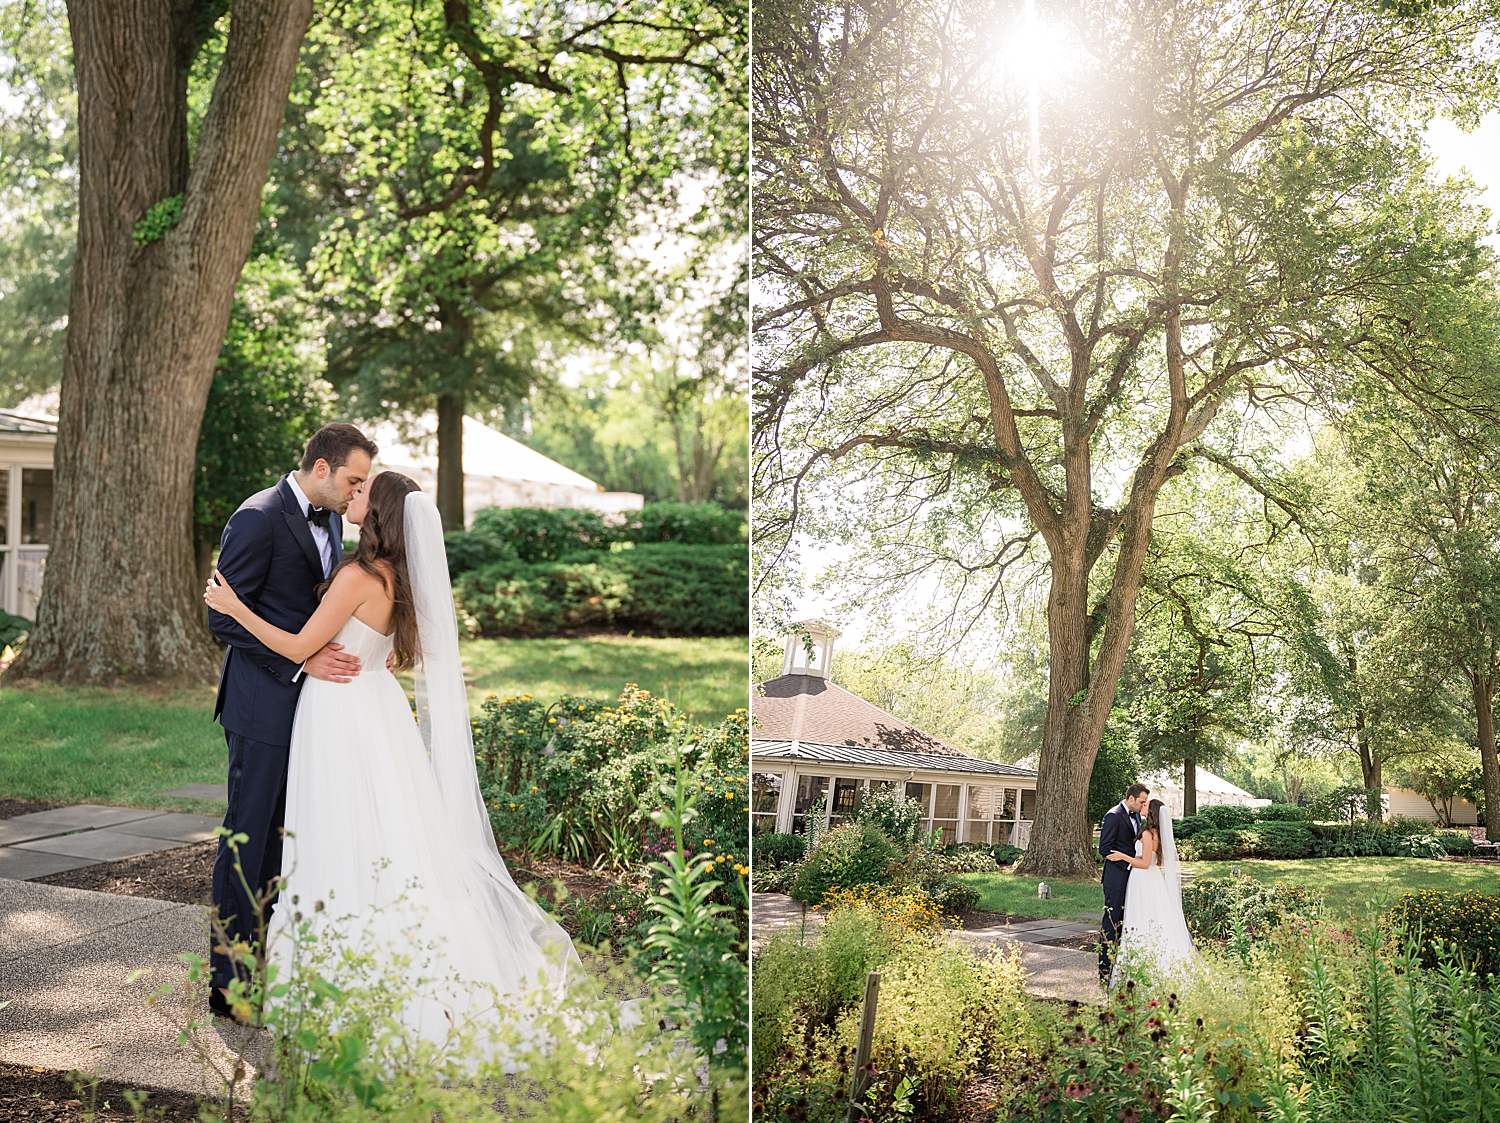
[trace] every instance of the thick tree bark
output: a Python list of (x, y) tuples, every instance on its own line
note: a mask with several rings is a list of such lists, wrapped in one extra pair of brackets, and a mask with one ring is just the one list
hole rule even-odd
[(1492, 829), (1493, 810), (1500, 807), (1500, 760), (1497, 755), (1494, 709), (1495, 673), (1491, 669), (1488, 674), (1473, 671), (1469, 673), (1476, 714), (1478, 739), (1481, 756), (1486, 824)]
[(437, 400), (438, 487), (437, 504), (445, 531), (458, 531), (465, 528), (464, 498), (463, 437), (464, 397), (460, 394), (440, 395)]
[[(254, 235), (261, 193), (311, 9), (310, 0), (236, 0), (223, 63), (189, 168), (186, 74), (206, 27), (202, 3), (122, 0), (106, 4), (71, 0), (68, 7), (77, 80), (79, 133), (79, 218), (55, 457), (57, 488), (55, 528), (36, 626), (12, 673), (73, 682), (132, 678), (211, 680), (218, 661), (198, 594), (191, 522), (194, 459), (199, 427), (235, 286)], [(133, 229), (155, 204), (182, 195), (181, 220), (156, 241), (138, 246)]]
[(1184, 760), (1183, 771), (1184, 817), (1196, 815), (1198, 810), (1196, 786), (1196, 758), (1188, 754)]
[(1377, 751), (1373, 749), (1363, 710), (1356, 711), (1355, 722), (1355, 738), (1357, 753), (1360, 761), (1363, 785), (1366, 790), (1366, 815), (1373, 819), (1383, 818), (1383, 775), (1382, 761)]

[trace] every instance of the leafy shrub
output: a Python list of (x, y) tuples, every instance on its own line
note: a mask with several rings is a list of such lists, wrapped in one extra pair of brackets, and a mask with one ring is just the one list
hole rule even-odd
[(1237, 919), (1243, 923), (1245, 932), (1253, 938), (1264, 935), (1291, 915), (1307, 915), (1316, 910), (1319, 899), (1303, 887), (1282, 883), (1267, 885), (1247, 875), (1241, 874), (1236, 876), (1199, 879), (1184, 884), (1182, 894), (1184, 916), (1194, 936), (1207, 939), (1226, 939), (1231, 935)]
[(830, 890), (880, 882), (893, 861), (899, 857), (899, 850), (880, 830), (865, 822), (849, 822), (831, 830), (822, 837), (803, 863), (790, 892), (793, 899), (811, 905), (819, 904)]
[(1011, 866), (1024, 856), (1025, 850), (1007, 843), (993, 845), (990, 850), (990, 854), (997, 866)]
[(854, 821), (866, 823), (878, 829), (895, 844), (906, 851), (916, 847), (921, 837), (921, 823), (924, 813), (920, 804), (906, 797), (903, 789), (896, 785), (869, 793), (855, 812)]
[(744, 512), (728, 510), (714, 503), (692, 504), (660, 502), (646, 504), (641, 511), (629, 514), (625, 525), (617, 532), (619, 539), (639, 543), (673, 542), (697, 545), (732, 545), (747, 542), (747, 526)]
[(1429, 889), (1406, 894), (1399, 899), (1386, 915), (1386, 924), (1396, 927), (1403, 926), (1418, 942), (1418, 950), (1423, 966), (1435, 968), (1440, 960), (1434, 941), (1441, 940), (1455, 947), (1467, 960), (1477, 974), (1488, 975), (1500, 970), (1500, 895), (1487, 895), (1472, 891), (1448, 891)]
[(1313, 816), (1310, 809), (1293, 804), (1273, 804), (1256, 809), (1256, 819), (1260, 822), (1282, 821), (1293, 822), (1310, 822)]
[(605, 521), (600, 512), (578, 508), (490, 507), (476, 511), (470, 531), (450, 532), (446, 537), (451, 575), (502, 561), (517, 561), (528, 564), (556, 561), (581, 549), (606, 551), (618, 535)]
[(829, 912), (815, 939), (803, 939), (800, 932), (786, 928), (773, 933), (757, 953), (752, 981), (752, 1016), (753, 1061), (758, 1083), (782, 1055), (799, 1011), (808, 1027), (831, 1026), (839, 1011), (862, 998), (866, 972), (879, 969), (892, 956), (901, 934), (870, 908), (846, 905)]
[(801, 859), (806, 853), (806, 837), (794, 834), (766, 833), (755, 837), (753, 841), (753, 865), (757, 872), (778, 868)]
[(0, 646), (9, 645), (14, 645), (19, 637), (28, 633), (32, 627), (32, 622), (25, 618), (0, 611)]
[(948, 882), (936, 895), (935, 902), (944, 915), (956, 916), (977, 908), (980, 898), (978, 891), (965, 883), (957, 882)]
[(1207, 829), (1196, 832), (1181, 849), (1184, 855), (1197, 860), (1210, 861), (1230, 860), (1244, 856), (1247, 848), (1248, 831)]
[(1253, 825), (1256, 820), (1255, 809), (1228, 805), (1214, 805), (1200, 808), (1196, 817), (1212, 830), (1226, 830)]
[(1304, 859), (1313, 856), (1316, 850), (1316, 841), (1306, 823), (1276, 820), (1257, 823), (1244, 834), (1248, 837), (1249, 852), (1248, 856), (1287, 860)]
[(1446, 854), (1454, 856), (1473, 856), (1475, 852), (1473, 841), (1466, 835), (1443, 834), (1436, 837)]
[(666, 544), (647, 544), (619, 552), (594, 551), (569, 553), (561, 559), (535, 563), (505, 559), (459, 574), (454, 589), (468, 631), (483, 636), (541, 636), (576, 627), (629, 627), (665, 635), (727, 635), (744, 633), (748, 627), (748, 553), (743, 547)]
[(652, 631), (660, 635), (742, 635), (748, 632), (749, 554), (744, 545), (699, 545), (672, 543), (648, 543), (610, 556), (610, 566), (622, 575), (621, 582), (630, 594), (617, 619), (617, 625)]
[(944, 911), (932, 897), (919, 889), (908, 886), (897, 888), (879, 885), (863, 885), (845, 889), (836, 889), (826, 895), (820, 909), (830, 914), (842, 909), (861, 908), (879, 918), (882, 923), (906, 934), (930, 934), (943, 926)]
[(940, 866), (949, 873), (968, 872), (992, 872), (998, 868), (989, 846), (977, 844), (959, 844), (942, 849), (939, 855)]

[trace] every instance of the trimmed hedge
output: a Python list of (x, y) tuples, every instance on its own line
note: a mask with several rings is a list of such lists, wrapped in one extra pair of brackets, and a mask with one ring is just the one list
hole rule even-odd
[(1391, 925), (1404, 925), (1413, 936), (1419, 936), (1424, 966), (1437, 967), (1438, 959), (1434, 941), (1439, 939), (1458, 949), (1479, 975), (1493, 974), (1500, 969), (1500, 896), (1483, 894), (1473, 891), (1420, 890), (1401, 897), (1386, 916)]
[(616, 552), (575, 552), (555, 561), (530, 564), (520, 561), (502, 561), (460, 574), (454, 590), (468, 630), (482, 636), (538, 636), (578, 627), (626, 627), (662, 635), (740, 635), (748, 631), (748, 553), (743, 546), (715, 546), (654, 543)]
[(629, 515), (624, 524), (608, 521), (597, 511), (570, 508), (492, 507), (478, 511), (469, 530), (448, 533), (445, 537), (451, 577), (505, 562), (520, 562), (532, 565), (562, 561), (583, 550), (592, 556), (571, 560), (602, 561), (615, 544), (743, 545), (746, 541), (744, 514), (709, 504), (653, 503)]

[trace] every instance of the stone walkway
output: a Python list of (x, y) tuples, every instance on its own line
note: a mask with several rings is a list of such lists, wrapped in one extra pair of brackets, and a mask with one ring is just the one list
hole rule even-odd
[[(82, 804), (0, 820), (0, 879), (27, 880), (78, 868), (181, 847), (212, 838), (214, 829), (222, 823), (222, 816), (162, 812), (139, 809)], [(223, 789), (215, 785), (188, 785), (193, 788), (210, 787), (223, 799)], [(181, 788), (166, 795), (183, 794)]]
[[(132, 971), (150, 971), (143, 985), (152, 990), (168, 982), (179, 985), (187, 974), (178, 954), (207, 952), (205, 911), (198, 907), (0, 878), (0, 1003), (9, 1003), (0, 1010), (0, 1062), (59, 1070), (81, 1070), (124, 1082), (157, 1086), (201, 1095), (223, 1091), (206, 1078), (206, 1069), (188, 1048), (177, 1046), (177, 1032), (190, 1021), (207, 1018), (206, 995), (191, 1012), (178, 994), (148, 1009), (140, 988), (125, 983)], [(199, 1033), (211, 1057), (227, 1072), (237, 1051), (253, 1061), (265, 1051), (264, 1035), (215, 1019), (215, 1027)]]
[[(1057, 920), (1029, 920), (979, 929), (947, 931), (948, 940), (977, 950), (1015, 946), (1020, 949), (1029, 992), (1040, 996), (1094, 1003), (1104, 1000), (1097, 978), (1097, 955), (1091, 951), (1049, 946), (1043, 942), (1098, 932), (1098, 925)], [(790, 928), (815, 932), (823, 918), (816, 910), (808, 909), (781, 893), (752, 893), (752, 953), (756, 952), (773, 932)]]

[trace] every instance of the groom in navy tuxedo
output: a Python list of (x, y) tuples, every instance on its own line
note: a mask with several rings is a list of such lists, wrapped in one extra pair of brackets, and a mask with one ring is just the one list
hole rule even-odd
[[(353, 426), (336, 422), (319, 430), (308, 443), (299, 470), (246, 500), (230, 518), (222, 534), (217, 570), (241, 599), (269, 622), (288, 631), (299, 632), (318, 607), (317, 589), (342, 559), (342, 513), (368, 474), (378, 447)], [(223, 725), (228, 746), (228, 804), (223, 827), (249, 837), (238, 849), (239, 864), (253, 894), (280, 875), (289, 749), (293, 720), (302, 684), (308, 676), (345, 683), (360, 672), (359, 660), (331, 642), (300, 667), (269, 649), (232, 618), (210, 610), (209, 628), (227, 646), (214, 715)], [(257, 941), (253, 901), (234, 866), (234, 856), (222, 838), (213, 870), (212, 899), (231, 940)], [(209, 1005), (218, 1013), (230, 1013), (223, 994), (235, 974), (233, 963), (214, 948)]]
[[(1101, 982), (1107, 989), (1112, 973), (1112, 952), (1118, 943), (1123, 916), (1126, 892), (1131, 866), (1123, 861), (1105, 859), (1102, 880), (1105, 906), (1102, 921), (1102, 932), (1099, 947), (1099, 970)], [(1132, 855), (1142, 828), (1141, 817), (1149, 801), (1150, 790), (1140, 782), (1130, 785), (1124, 800), (1105, 814), (1101, 823), (1099, 853), (1103, 857), (1115, 850)]]

